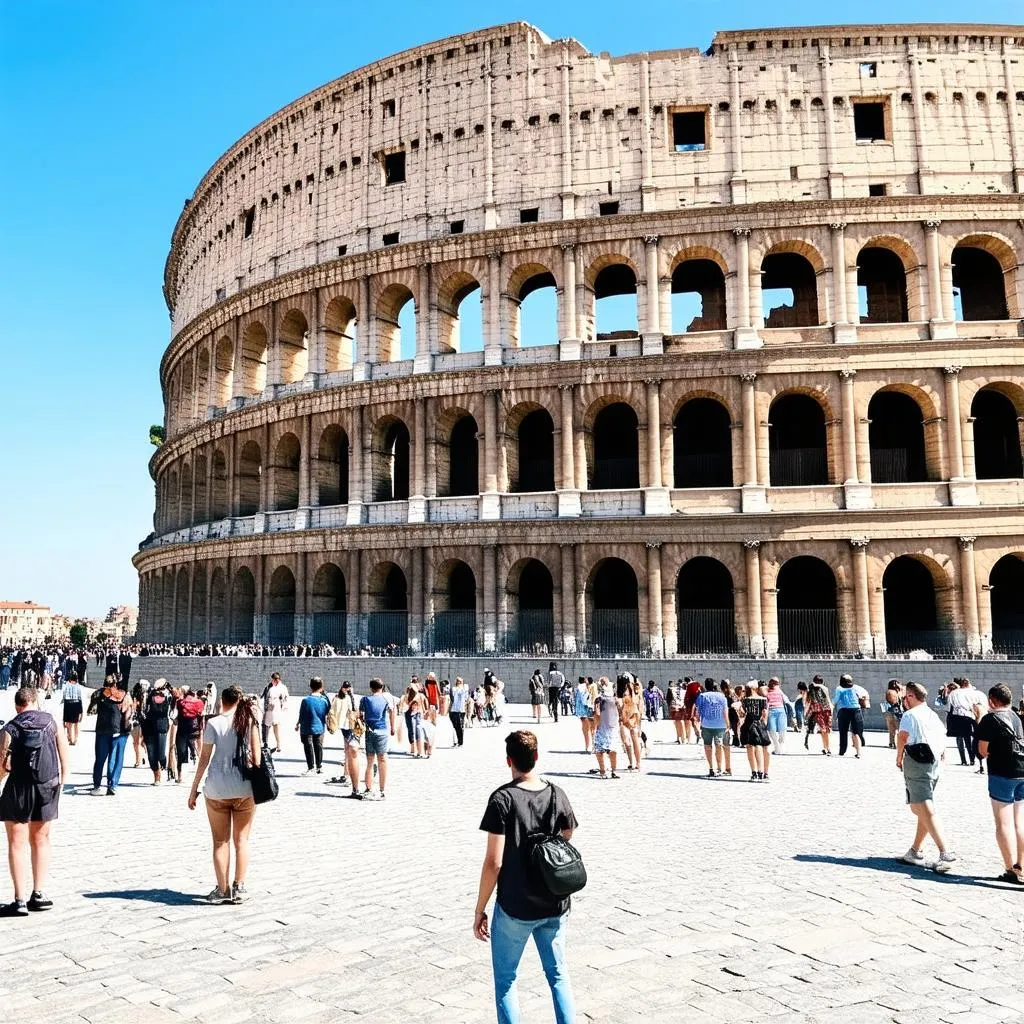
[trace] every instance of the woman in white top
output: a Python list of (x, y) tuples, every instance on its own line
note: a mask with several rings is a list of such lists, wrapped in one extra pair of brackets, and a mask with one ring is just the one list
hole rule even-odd
[[(248, 863), (248, 840), (255, 808), (250, 781), (243, 775), (239, 761), (239, 740), (247, 751), (248, 762), (256, 767), (260, 764), (261, 748), (257, 716), (250, 699), (235, 685), (226, 688), (221, 695), (222, 714), (211, 718), (207, 723), (203, 735), (203, 745), (188, 801), (189, 809), (195, 809), (201, 781), (208, 771), (205, 800), (213, 841), (213, 858), (217, 885), (206, 898), (209, 903), (241, 903), (247, 898), (245, 879)], [(230, 846), (233, 841), (235, 852), (234, 881), (230, 881)]]
[(283, 717), (283, 713), (287, 705), (289, 693), (286, 686), (282, 683), (279, 673), (275, 672), (271, 676), (270, 682), (264, 692), (264, 707), (262, 739), (264, 745), (269, 745), (269, 736), (272, 727), (274, 738), (274, 745), (270, 753), (278, 753), (281, 748), (281, 740), (280, 723)]

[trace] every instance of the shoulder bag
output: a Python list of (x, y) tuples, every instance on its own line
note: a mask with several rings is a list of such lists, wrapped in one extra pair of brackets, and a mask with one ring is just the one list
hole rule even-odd
[(542, 893), (556, 900), (562, 900), (583, 889), (587, 883), (587, 873), (579, 851), (555, 829), (557, 814), (555, 787), (551, 786), (550, 802), (543, 831), (527, 834), (525, 841), (525, 849), (527, 864), (535, 884)]
[(267, 746), (263, 745), (261, 751), (261, 759), (259, 765), (252, 765), (248, 744), (242, 736), (238, 734), (236, 747), (235, 764), (245, 779), (251, 783), (254, 801), (257, 805), (275, 800), (280, 792), (272, 757)]

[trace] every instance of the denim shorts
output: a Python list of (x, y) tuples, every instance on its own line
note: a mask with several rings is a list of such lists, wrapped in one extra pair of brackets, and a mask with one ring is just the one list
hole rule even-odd
[(1014, 779), (990, 775), (988, 777), (988, 793), (991, 799), (1001, 803), (1010, 804), (1024, 802), (1024, 779)]
[(701, 735), (704, 746), (709, 747), (716, 743), (724, 746), (726, 729), (722, 728), (710, 728), (701, 726)]
[(379, 729), (368, 729), (365, 734), (366, 755), (374, 755), (387, 754), (390, 734), (387, 728)]

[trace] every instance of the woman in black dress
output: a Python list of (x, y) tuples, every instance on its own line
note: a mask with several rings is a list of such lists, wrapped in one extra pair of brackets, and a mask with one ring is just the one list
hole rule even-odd
[(751, 770), (751, 781), (769, 781), (770, 748), (771, 740), (767, 725), (768, 717), (768, 703), (766, 698), (759, 695), (755, 686), (748, 684), (745, 689), (739, 710), (741, 718), (740, 737), (741, 744), (745, 747)]

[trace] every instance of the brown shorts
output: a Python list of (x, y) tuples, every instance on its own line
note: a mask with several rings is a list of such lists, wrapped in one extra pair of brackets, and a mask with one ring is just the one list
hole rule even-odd
[(207, 797), (205, 798), (207, 804), (211, 809), (221, 812), (241, 813), (254, 811), (256, 805), (252, 797), (218, 799)]
[[(674, 707), (669, 709), (669, 716), (671, 721), (678, 721), (689, 720), (687, 717), (686, 709), (682, 707)], [(692, 718), (692, 713), (690, 717)]]

